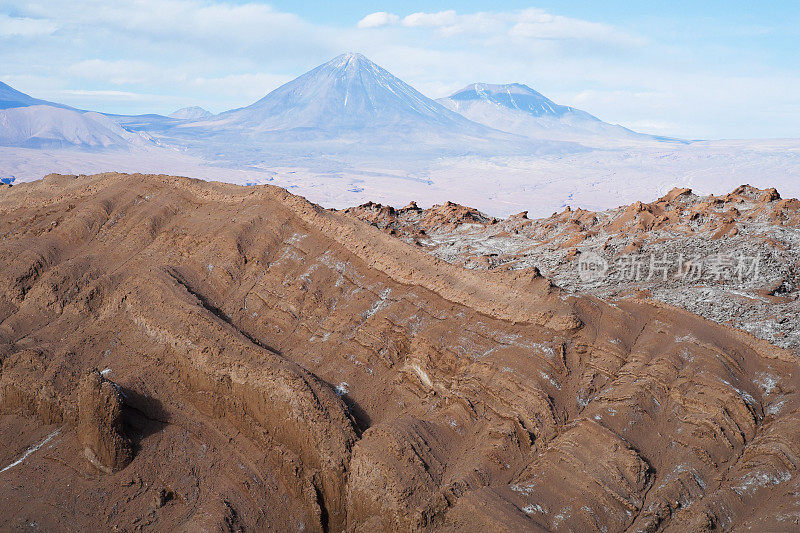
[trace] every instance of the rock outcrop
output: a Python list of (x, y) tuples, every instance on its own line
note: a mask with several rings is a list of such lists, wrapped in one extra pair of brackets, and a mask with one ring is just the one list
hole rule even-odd
[[(568, 208), (545, 219), (529, 220), (521, 214), (497, 221), (468, 208), (448, 203), (423, 210), (416, 207), (399, 209), (371, 203), (344, 212), (361, 219), (448, 262), (474, 269), (529, 271), (536, 269), (567, 291), (609, 298), (649, 297), (693, 312), (717, 322), (733, 325), (780, 346), (800, 351), (800, 265), (796, 251), (800, 243), (800, 201), (782, 198), (776, 190), (743, 185), (724, 196), (700, 196), (685, 188), (676, 188), (654, 202), (634, 204), (602, 212)], [(582, 276), (582, 266), (591, 260), (600, 261), (605, 269), (600, 276)]]
[(133, 447), (125, 432), (123, 417), (123, 408), (124, 404), (122, 394), (114, 383), (106, 379), (95, 369), (81, 380), (78, 398), (78, 421), (77, 430), (84, 453), (89, 462), (103, 472), (110, 473), (121, 470), (129, 464), (133, 457)]

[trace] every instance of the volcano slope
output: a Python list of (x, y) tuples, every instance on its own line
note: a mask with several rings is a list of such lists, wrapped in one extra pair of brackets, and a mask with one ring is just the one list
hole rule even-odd
[(0, 517), (3, 529), (244, 530), (316, 531), (449, 530), (529, 531), (788, 530), (800, 525), (800, 403), (797, 357), (756, 338), (673, 307), (631, 298), (612, 305), (592, 296), (567, 295), (535, 272), (474, 271), (446, 263), (349, 215), (326, 211), (273, 186), (245, 187), (164, 176), (105, 174), (93, 176), (53, 176), (0, 191), (0, 393)]

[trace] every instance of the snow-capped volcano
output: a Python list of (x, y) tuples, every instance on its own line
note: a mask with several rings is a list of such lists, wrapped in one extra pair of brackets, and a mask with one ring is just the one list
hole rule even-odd
[(423, 130), (457, 134), (484, 135), (490, 133), (489, 129), (468, 120), (427, 97), (362, 55), (347, 52), (276, 89), (252, 105), (220, 114), (214, 120), (203, 122), (204, 126), (229, 129), (244, 129), (253, 132), (293, 132), (326, 137), (334, 137), (362, 130), (381, 130), (381, 136)]
[(448, 97), (439, 99), (439, 103), (471, 120), (496, 129), (538, 139), (560, 140), (594, 144), (623, 139), (628, 140), (655, 140), (655, 138), (638, 133), (618, 125), (609, 124), (586, 112), (576, 108), (557, 104), (540, 93), (523, 84), (515, 83), (502, 85), (482, 83), (473, 83)]

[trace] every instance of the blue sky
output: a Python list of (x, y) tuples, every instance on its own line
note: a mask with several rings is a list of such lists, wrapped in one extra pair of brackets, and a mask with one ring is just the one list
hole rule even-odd
[(557, 1), (485, 3), (476, 1), (308, 2), (250, 2), (215, 0), (91, 0), (11, 2), (0, 0), (0, 79), (29, 94), (89, 109), (119, 113), (166, 112), (188, 105), (199, 105), (215, 112), (251, 103), (277, 86), (344, 51), (360, 51), (429, 96), (440, 98), (471, 82), (524, 82), (558, 102), (586, 110), (605, 120), (646, 132), (695, 138), (800, 137), (800, 1), (772, 1), (753, 8), (752, 2), (720, 1)]

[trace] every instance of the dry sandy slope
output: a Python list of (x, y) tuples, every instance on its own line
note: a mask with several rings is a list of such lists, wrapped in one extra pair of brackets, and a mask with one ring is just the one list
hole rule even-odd
[(722, 528), (790, 529), (798, 527), (800, 443), (798, 364), (795, 356), (739, 332), (679, 310), (632, 299), (613, 306), (591, 297), (568, 297), (533, 273), (469, 271), (439, 260), (357, 219), (323, 210), (274, 186), (244, 187), (163, 176), (106, 174), (86, 177), (59, 176), (0, 190), (0, 435), (0, 505), (3, 528), (59, 529), (306, 530), (640, 530)]

